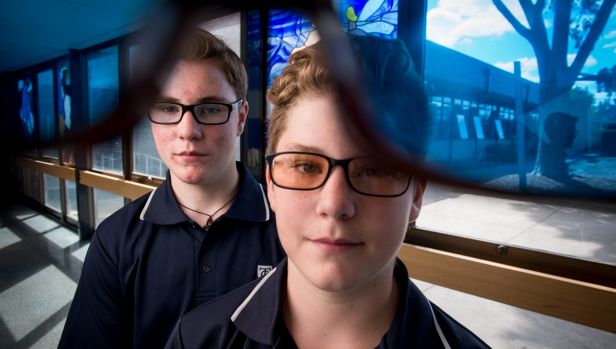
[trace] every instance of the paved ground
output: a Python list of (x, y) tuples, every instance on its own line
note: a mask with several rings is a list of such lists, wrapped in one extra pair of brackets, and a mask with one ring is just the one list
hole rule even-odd
[[(16, 207), (2, 214), (0, 226), (0, 348), (55, 348), (57, 344), (80, 273), (83, 259), (88, 247), (87, 242), (79, 242), (74, 232), (63, 227), (53, 219), (23, 207)], [(611, 207), (582, 208), (543, 202), (526, 202), (510, 199), (499, 199), (451, 191), (432, 185), (426, 195), (424, 207), (418, 225), (442, 231), (524, 246), (616, 264), (616, 210)], [(616, 348), (616, 335), (542, 315), (422, 282), (416, 281), (429, 298), (480, 336), (494, 348)]]
[[(421, 215), (417, 222), (417, 226), (448, 233), (515, 245), (607, 263), (616, 264), (616, 205), (605, 203), (589, 203), (558, 202), (535, 198), (533, 202), (524, 201), (514, 197), (505, 199), (473, 194), (429, 183)], [(616, 348), (616, 335), (470, 295), (421, 282), (417, 282), (429, 298), (484, 339), (487, 343), (496, 348)]]

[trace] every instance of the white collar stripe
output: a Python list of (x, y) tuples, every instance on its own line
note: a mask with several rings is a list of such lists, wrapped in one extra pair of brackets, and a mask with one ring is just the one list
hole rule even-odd
[(144, 221), (144, 217), (146, 212), (149, 207), (151, 201), (153, 197), (155, 192), (158, 188), (156, 188), (151, 192), (145, 205), (141, 212), (140, 216), (140, 220)]
[(259, 182), (259, 187), (260, 187), (264, 203), (264, 204), (266, 215), (265, 221), (269, 221), (270, 217), (270, 210), (267, 199), (266, 195), (264, 192), (263, 186)]
[(430, 308), (433, 318), (436, 329), (437, 332), (440, 338), (445, 349), (451, 349), (451, 346), (449, 345), (447, 340), (435, 316), (431, 303), (428, 300), (428, 304)]
[(248, 296), (240, 305), (231, 316), (231, 321), (234, 322), (240, 314), (252, 299), (254, 296), (268, 279), (274, 274), (277, 268), (274, 268), (274, 269), (264, 276), (261, 280), (255, 287)]

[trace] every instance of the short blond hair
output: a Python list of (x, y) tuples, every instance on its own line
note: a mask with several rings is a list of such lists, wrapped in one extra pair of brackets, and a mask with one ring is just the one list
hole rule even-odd
[(218, 64), (230, 85), (239, 99), (246, 100), (248, 85), (248, 80), (245, 67), (238, 55), (222, 40), (214, 35), (204, 30), (197, 28), (192, 33), (180, 56), (181, 59), (191, 61), (199, 61), (212, 60)]

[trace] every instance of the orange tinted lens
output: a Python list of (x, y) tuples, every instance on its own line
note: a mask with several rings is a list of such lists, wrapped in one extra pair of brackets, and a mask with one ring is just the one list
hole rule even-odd
[(324, 158), (317, 155), (307, 154), (279, 154), (273, 159), (272, 166), (272, 179), (278, 186), (296, 189), (313, 189), (319, 187), (326, 177), (328, 168), (328, 161)]

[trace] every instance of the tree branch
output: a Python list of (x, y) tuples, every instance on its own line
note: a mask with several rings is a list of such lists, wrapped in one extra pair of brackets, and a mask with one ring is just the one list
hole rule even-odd
[[(519, 2), (526, 17), (528, 19), (532, 16), (533, 10), (534, 10), (532, 1), (528, 0), (519, 0)], [(532, 28), (532, 24), (529, 23), (529, 24)]]
[(525, 15), (529, 25), (528, 35), (524, 36), (531, 45), (537, 58), (540, 79), (546, 77), (548, 73), (547, 68), (549, 67), (550, 53), (550, 48), (547, 35), (547, 31), (543, 19), (543, 10), (545, 6), (545, 1), (540, 0), (534, 5), (531, 0), (519, 0), (519, 2)]
[(555, 71), (564, 71), (567, 67), (568, 42), (569, 38), (569, 30), (572, 6), (572, 0), (561, 0), (555, 2), (554, 13), (554, 26), (552, 38), (552, 48), (553, 56), (551, 64), (552, 64)]
[(604, 1), (600, 8), (595, 15), (595, 19), (588, 34), (580, 47), (573, 63), (569, 68), (568, 75), (576, 78), (590, 54), (601, 33), (604, 29), (607, 22), (616, 3), (616, 0), (604, 0)]
[(504, 3), (500, 0), (492, 0), (494, 5), (505, 18), (521, 36), (525, 38), (531, 42), (530, 30), (522, 25), (509, 10)]

